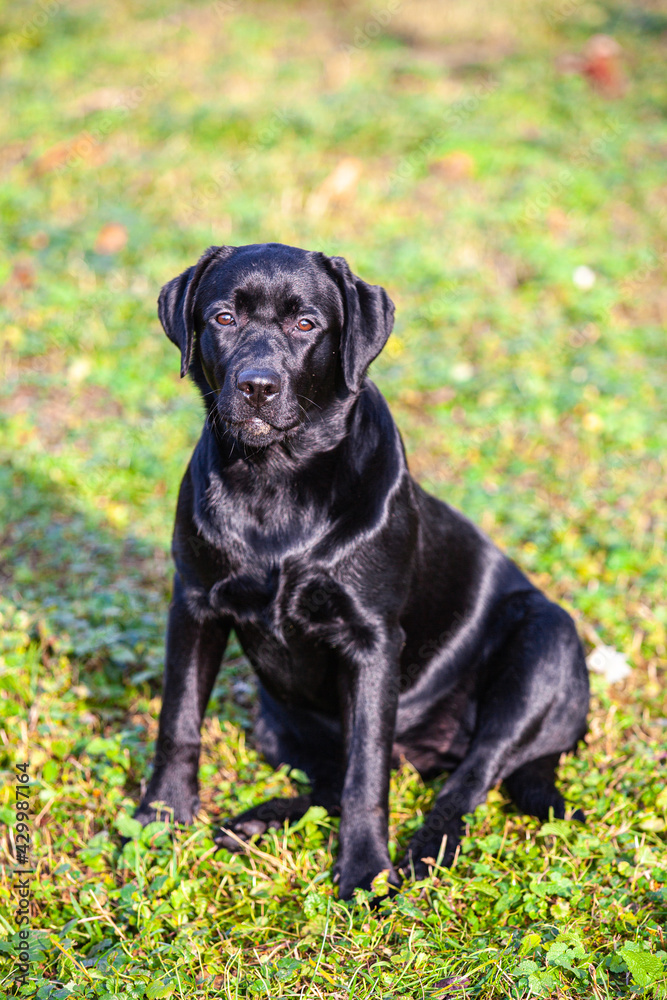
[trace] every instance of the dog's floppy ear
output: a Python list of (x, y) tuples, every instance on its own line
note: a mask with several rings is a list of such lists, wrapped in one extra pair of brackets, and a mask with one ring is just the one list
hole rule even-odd
[(207, 249), (196, 264), (164, 285), (158, 298), (158, 316), (167, 336), (181, 350), (181, 377), (185, 376), (189, 370), (192, 358), (194, 339), (194, 304), (197, 289), (206, 270), (212, 262), (223, 260), (230, 256), (234, 248), (226, 246), (212, 246)]
[(367, 369), (385, 345), (392, 331), (395, 307), (385, 290), (380, 286), (370, 285), (354, 275), (343, 257), (328, 257), (332, 275), (336, 280), (343, 295), (345, 314), (341, 340), (341, 357), (344, 380), (350, 391), (357, 392), (360, 388)]

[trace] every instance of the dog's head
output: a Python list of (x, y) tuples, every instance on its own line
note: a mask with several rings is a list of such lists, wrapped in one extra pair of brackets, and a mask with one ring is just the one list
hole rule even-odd
[(181, 375), (191, 371), (226, 426), (244, 443), (265, 446), (297, 429), (304, 421), (323, 411), (334, 399), (359, 392), (368, 366), (384, 347), (392, 328), (394, 307), (383, 288), (367, 284), (353, 275), (344, 259), (277, 244), (264, 244), (239, 247), (210, 247), (195, 265), (162, 287), (157, 310), (166, 334), (181, 349)]

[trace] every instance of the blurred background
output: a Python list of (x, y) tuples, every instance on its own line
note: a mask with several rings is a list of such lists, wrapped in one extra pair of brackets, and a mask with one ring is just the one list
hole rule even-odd
[[(193, 262), (209, 244), (277, 241), (343, 255), (363, 279), (384, 285), (398, 307), (395, 331), (371, 374), (391, 402), (416, 478), (480, 523), (546, 590), (571, 610), (610, 687), (596, 689), (595, 739), (664, 740), (665, 577), (665, 322), (667, 318), (667, 8), (660, 2), (562, 0), (317, 2), (120, 0), (33, 0), (3, 8), (0, 160), (2, 348), (0, 510), (2, 619), (5, 635), (0, 726), (32, 740), (32, 763), (43, 770), (44, 793), (94, 731), (138, 764), (114, 774), (109, 810), (131, 806), (155, 723), (170, 572), (168, 549), (178, 484), (201, 427), (202, 409), (192, 386), (179, 380), (179, 357), (158, 326), (155, 302), (161, 285)], [(248, 724), (252, 682), (234, 645), (213, 702), (239, 740)], [(58, 822), (73, 837), (93, 792), (83, 777)]]
[[(55, 530), (57, 508), (84, 512), (106, 528), (167, 548), (180, 475), (201, 426), (201, 409), (191, 388), (178, 379), (178, 358), (159, 328), (154, 306), (161, 284), (191, 264), (209, 244), (278, 241), (344, 255), (358, 274), (386, 287), (398, 306), (395, 332), (373, 371), (403, 429), (413, 471), (425, 484), (475, 518), (531, 572), (548, 574), (550, 590), (593, 621), (611, 613), (620, 644), (639, 654), (645, 637), (664, 656), (665, 609), (658, 597), (665, 514), (664, 443), (667, 205), (667, 11), (661, 3), (511, 2), (262, 3), (239, 0), (179, 4), (42, 1), (5, 10), (2, 122), (2, 338), (4, 441), (13, 468), (6, 519), (28, 514), (26, 544), (36, 550), (40, 516)], [(15, 553), (13, 570), (29, 597), (34, 581)]]

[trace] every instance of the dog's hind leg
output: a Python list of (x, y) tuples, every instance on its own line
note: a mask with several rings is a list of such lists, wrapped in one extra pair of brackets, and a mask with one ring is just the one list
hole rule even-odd
[[(522, 765), (504, 779), (505, 787), (519, 811), (542, 820), (548, 819), (552, 810), (555, 819), (563, 819), (565, 815), (565, 801), (555, 785), (555, 773), (560, 754), (550, 754)], [(573, 819), (584, 822), (584, 813), (577, 809), (573, 814)]]
[(564, 803), (554, 785), (554, 772), (560, 753), (572, 749), (583, 735), (588, 702), (588, 679), (583, 653), (571, 618), (540, 595), (528, 599), (513, 620), (504, 644), (495, 652), (486, 666), (487, 685), (480, 696), (476, 729), (466, 757), (447, 780), (422, 828), (413, 836), (401, 868), (422, 878), (428, 874), (428, 862), (423, 858), (436, 858), (442, 852), (442, 864), (451, 864), (460, 839), (463, 816), (485, 800), (488, 790), (501, 780), (509, 781), (508, 788), (519, 807), (547, 818), (550, 805), (558, 817), (564, 815)]

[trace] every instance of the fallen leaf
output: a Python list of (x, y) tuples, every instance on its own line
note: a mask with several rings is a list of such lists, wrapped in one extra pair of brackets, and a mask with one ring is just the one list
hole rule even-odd
[(17, 261), (12, 268), (11, 280), (20, 287), (26, 289), (32, 288), (35, 283), (35, 270), (33, 264), (29, 261)]
[(27, 142), (21, 141), (7, 144), (0, 147), (0, 169), (3, 171), (9, 170), (25, 159), (29, 154), (31, 145)]
[(384, 896), (388, 894), (389, 890), (389, 881), (390, 869), (384, 869), (374, 877), (371, 884), (371, 888), (374, 895), (379, 896)]
[(547, 225), (552, 236), (558, 237), (567, 233), (570, 227), (570, 221), (566, 212), (558, 206), (551, 207), (547, 214)]
[(90, 132), (83, 132), (70, 140), (56, 144), (44, 152), (33, 164), (32, 171), (34, 175), (39, 176), (65, 167), (76, 162), (88, 163), (92, 165), (99, 165), (103, 163), (106, 155), (102, 144)]
[(618, 42), (611, 36), (598, 34), (592, 37), (588, 42), (581, 55), (570, 53), (560, 56), (557, 60), (557, 68), (564, 73), (575, 73), (586, 77), (593, 88), (604, 96), (611, 98), (621, 97), (627, 89), (627, 82), (622, 63), (622, 49)]
[(95, 252), (99, 254), (110, 255), (120, 252), (127, 245), (128, 239), (128, 233), (126, 227), (119, 223), (113, 222), (103, 225), (98, 234), (94, 247)]
[(331, 203), (347, 200), (356, 190), (357, 183), (362, 171), (362, 162), (357, 158), (347, 157), (340, 161), (333, 171), (328, 175), (322, 183), (309, 197), (306, 204), (307, 211), (310, 215), (318, 217), (325, 214)]
[(476, 164), (474, 158), (468, 153), (464, 151), (458, 150), (449, 153), (430, 165), (430, 172), (439, 176), (446, 180), (455, 182), (469, 179), (474, 176)]
[(448, 181), (465, 181), (474, 176), (475, 172), (475, 159), (463, 149), (455, 149), (430, 165), (429, 169), (431, 173)]
[(102, 87), (78, 98), (74, 105), (74, 109), (75, 113), (83, 115), (102, 110), (107, 110), (120, 107), (125, 96), (125, 91), (112, 87)]
[(611, 36), (601, 34), (591, 37), (584, 50), (582, 72), (599, 92), (608, 97), (621, 97), (627, 88), (626, 80), (621, 61), (622, 49), (618, 42)]
[(60, 143), (46, 150), (37, 160), (33, 166), (33, 173), (39, 176), (52, 171), (62, 165), (68, 159), (71, 142)]
[(40, 250), (48, 247), (50, 240), (49, 234), (41, 229), (30, 236), (27, 241), (28, 245), (33, 249)]

